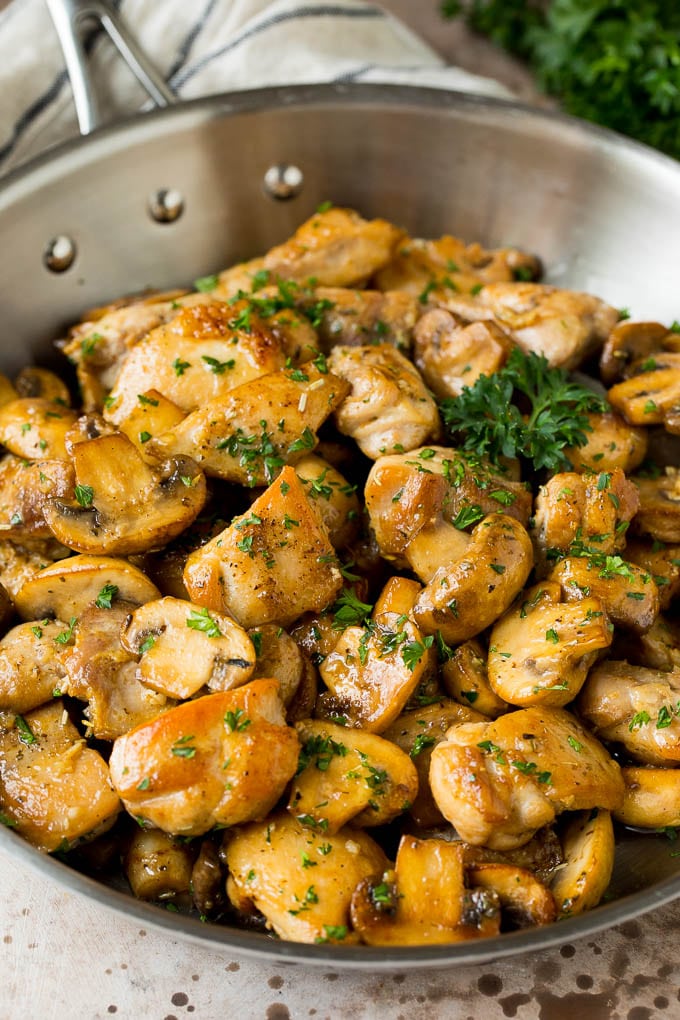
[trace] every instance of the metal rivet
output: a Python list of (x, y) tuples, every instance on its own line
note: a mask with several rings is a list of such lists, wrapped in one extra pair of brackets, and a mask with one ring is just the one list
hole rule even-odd
[(71, 238), (66, 235), (59, 235), (48, 242), (44, 251), (43, 258), (44, 265), (51, 271), (55, 273), (60, 273), (69, 269), (75, 260), (77, 248), (75, 244)]
[(271, 197), (278, 200), (289, 200), (299, 195), (302, 190), (304, 182), (304, 177), (300, 168), (292, 164), (276, 164), (269, 167), (264, 176), (263, 183), (265, 192)]
[(177, 189), (166, 189), (164, 188), (157, 191), (149, 197), (149, 211), (153, 219), (160, 223), (167, 223), (176, 221), (182, 214), (184, 210), (184, 200), (182, 195)]

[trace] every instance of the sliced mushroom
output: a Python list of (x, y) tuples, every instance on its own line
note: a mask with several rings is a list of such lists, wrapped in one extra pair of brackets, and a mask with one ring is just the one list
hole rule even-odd
[(556, 903), (559, 917), (575, 916), (598, 905), (609, 885), (614, 867), (615, 841), (611, 815), (608, 811), (595, 809), (591, 812), (578, 814), (569, 821), (562, 833), (565, 862), (552, 879), (550, 887)]
[(163, 545), (181, 532), (196, 518), (206, 500), (205, 477), (190, 458), (179, 456), (152, 467), (146, 463), (131, 441), (120, 432), (75, 445), (72, 453), (76, 482), (73, 499), (51, 498), (44, 508), (45, 519), (56, 538), (78, 553), (131, 554)]
[(26, 397), (12, 401), (0, 407), (0, 442), (13, 454), (27, 460), (62, 459), (66, 457), (65, 436), (78, 417), (75, 412), (66, 407), (56, 405), (52, 400)]
[(605, 661), (592, 670), (579, 698), (579, 712), (601, 739), (621, 742), (632, 758), (643, 763), (660, 765), (680, 763), (680, 720), (677, 715), (680, 702), (680, 670), (669, 672), (630, 665), (626, 662)]
[(417, 582), (395, 577), (389, 581), (376, 604), (372, 617), (362, 626), (348, 626), (337, 643), (320, 664), (319, 670), (328, 692), (319, 696), (316, 712), (325, 717), (344, 717), (350, 724), (372, 732), (381, 732), (395, 720), (423, 680), (434, 671), (435, 655), (432, 637), (425, 637), (410, 617), (420, 586)]
[(78, 617), (85, 609), (98, 601), (105, 606), (113, 601), (121, 601), (129, 604), (140, 605), (159, 597), (159, 591), (143, 572), (124, 559), (100, 556), (80, 555), (57, 561), (37, 572), (22, 584), (14, 597), (17, 612), (25, 620), (36, 620), (51, 616), (69, 621), (72, 616)]
[(58, 699), (30, 713), (0, 727), (0, 808), (9, 825), (40, 850), (51, 851), (67, 848), (80, 840), (94, 837), (112, 825), (120, 809), (120, 800), (111, 785), (108, 767), (99, 753), (87, 746), (68, 717), (62, 701)]
[(659, 322), (633, 321), (624, 320), (617, 323), (611, 331), (604, 345), (600, 360), (600, 373), (604, 383), (610, 385), (626, 377), (632, 365), (643, 362), (655, 354), (677, 349), (677, 336)]
[(635, 531), (650, 535), (654, 540), (670, 544), (680, 543), (680, 469), (667, 465), (665, 473), (656, 478), (650, 477), (646, 478), (638, 477), (634, 479), (638, 489), (640, 498), (640, 508), (635, 519)]
[(586, 441), (584, 445), (565, 448), (563, 452), (576, 471), (613, 472), (617, 467), (627, 474), (635, 470), (643, 461), (647, 453), (648, 439), (646, 429), (630, 426), (617, 414), (612, 412), (586, 414), (592, 431), (584, 431)]
[(71, 397), (68, 387), (62, 378), (48, 369), (36, 366), (25, 366), (18, 374), (15, 380), (16, 395), (20, 398), (39, 398), (47, 400), (63, 407), (70, 407)]
[[(299, 687), (306, 675), (306, 666), (303, 654), (295, 640), (282, 628), (273, 624), (265, 624), (250, 631), (249, 636), (257, 656), (252, 675), (253, 679), (261, 677), (271, 677), (278, 681), (281, 698), (285, 706), (289, 707), (295, 698)], [(303, 718), (311, 716), (312, 706)]]
[(491, 631), (488, 661), (488, 678), (493, 691), (507, 703), (520, 706), (539, 705), (563, 706), (573, 700), (581, 689), (592, 666), (602, 649), (608, 648), (612, 641), (612, 629), (601, 601), (594, 597), (571, 603), (562, 601), (560, 586), (553, 582), (545, 582), (527, 590), (515, 606), (496, 622)]
[(680, 352), (659, 354), (636, 363), (631, 368), (628, 378), (612, 387), (607, 394), (608, 400), (629, 424), (639, 426), (664, 425), (668, 414), (673, 415), (680, 399)]
[(428, 311), (419, 319), (414, 332), (414, 361), (429, 388), (438, 398), (457, 397), (465, 387), (472, 387), (480, 375), (488, 376), (498, 371), (505, 364), (513, 345), (508, 335), (493, 321), (468, 323), (462, 322), (446, 309), (436, 308)]
[(516, 710), (489, 723), (467, 723), (452, 728), (444, 741), (433, 749), (429, 779), (435, 800), (442, 813), (466, 841), (501, 851), (525, 844), (539, 828), (553, 821), (559, 812), (600, 807), (611, 810), (619, 806), (623, 795), (623, 785), (619, 768), (602, 746), (571, 714), (560, 708), (541, 707)]
[(494, 719), (508, 711), (511, 706), (496, 694), (489, 683), (486, 654), (478, 641), (473, 639), (462, 643), (441, 667), (442, 684), (446, 692), (463, 706), (474, 707), (474, 711), (488, 718)]
[(188, 557), (184, 572), (184, 581), (192, 601), (213, 610), (230, 614), (246, 628), (253, 628), (273, 621), (285, 627), (307, 611), (320, 611), (332, 601), (342, 584), (342, 576), (336, 565), (335, 553), (316, 507), (307, 497), (300, 481), (292, 468), (284, 468), (274, 483), (252, 504), (248, 513), (236, 518), (229, 527)]
[(652, 542), (643, 538), (639, 539), (631, 538), (626, 542), (626, 558), (628, 562), (636, 564), (653, 577), (659, 592), (659, 603), (662, 610), (668, 609), (675, 597), (680, 591), (680, 546), (674, 545), (669, 545), (656, 541)]
[(190, 887), (194, 905), (203, 919), (218, 913), (224, 904), (226, 896), (225, 883), (225, 870), (222, 865), (217, 847), (209, 837), (202, 841), (199, 853), (191, 871)]
[(279, 798), (297, 768), (299, 743), (295, 730), (286, 726), (276, 680), (256, 680), (235, 690), (212, 694), (181, 704), (115, 741), (110, 761), (111, 778), (129, 812), (172, 834), (201, 835), (216, 825), (225, 827), (265, 816)]
[(295, 470), (303, 485), (308, 498), (316, 504), (333, 546), (337, 549), (347, 546), (356, 536), (358, 528), (360, 511), (359, 502), (355, 493), (356, 487), (348, 483), (341, 473), (321, 457), (310, 455), (295, 463)]
[(529, 870), (512, 865), (501, 863), (472, 864), (468, 869), (469, 880), (480, 888), (494, 891), (498, 896), (502, 907), (510, 920), (519, 927), (542, 926), (553, 922), (556, 918), (556, 906), (554, 897), (550, 890)]
[(611, 656), (616, 659), (624, 659), (634, 665), (667, 672), (680, 671), (680, 624), (675, 620), (659, 614), (649, 630), (641, 634), (636, 634), (631, 631), (616, 634)]
[(120, 423), (120, 429), (135, 445), (147, 461), (154, 463), (158, 460), (153, 454), (148, 452), (148, 442), (155, 437), (170, 430), (181, 422), (185, 416), (185, 412), (156, 389), (150, 389), (137, 395), (137, 401), (128, 414)]
[(299, 942), (354, 944), (359, 940), (350, 925), (350, 902), (357, 885), (365, 878), (382, 873), (389, 866), (385, 854), (376, 842), (360, 830), (342, 830), (334, 835), (313, 831), (286, 813), (278, 812), (265, 821), (242, 826), (227, 836), (226, 857), (229, 873), (227, 889), (230, 900), (242, 913), (251, 914), (257, 911), (264, 915), (268, 927), (281, 938)]
[(190, 888), (194, 855), (190, 847), (158, 829), (138, 829), (133, 834), (123, 858), (123, 868), (133, 893), (137, 898), (145, 900), (173, 901), (179, 898), (188, 898)]
[(60, 498), (70, 493), (73, 487), (73, 468), (64, 460), (47, 460), (30, 463), (11, 454), (0, 457), (0, 531), (4, 537), (22, 543), (53, 537), (44, 515), (47, 500), (51, 497)]
[(506, 610), (523, 587), (533, 566), (533, 552), (528, 534), (520, 523), (505, 514), (498, 513), (486, 517), (473, 529), (471, 541), (463, 557), (458, 561), (439, 568), (417, 599), (413, 611), (415, 620), (424, 633), (431, 635), (439, 631), (448, 644), (458, 644), (481, 632)]
[(0, 711), (11, 711), (22, 714), (37, 708), (60, 694), (66, 672), (63, 661), (63, 646), (56, 640), (68, 627), (60, 620), (41, 620), (30, 623), (19, 624), (6, 633), (0, 642)]
[(601, 601), (603, 609), (613, 624), (639, 632), (644, 632), (652, 625), (659, 611), (659, 594), (657, 585), (648, 573), (639, 567), (624, 560), (619, 555), (609, 556), (592, 549), (587, 556), (568, 556), (557, 564), (548, 576), (548, 581), (560, 583), (563, 600), (579, 602), (592, 597)]
[(643, 766), (627, 766), (622, 768), (622, 774), (625, 786), (623, 801), (613, 812), (614, 818), (626, 825), (655, 830), (680, 827), (680, 769)]
[(330, 370), (350, 384), (351, 390), (336, 410), (336, 422), (340, 431), (354, 439), (363, 453), (375, 461), (385, 453), (411, 451), (429, 440), (437, 440), (441, 431), (438, 409), (414, 365), (388, 343), (374, 346), (334, 346), (329, 359)]
[(127, 619), (121, 632), (121, 643), (130, 653), (140, 656), (137, 675), (143, 684), (172, 698), (183, 700), (191, 697), (205, 686), (214, 691), (225, 691), (241, 686), (249, 680), (255, 668), (255, 649), (251, 640), (243, 629), (230, 618), (182, 600), (168, 596), (139, 606)]
[(269, 484), (284, 464), (297, 462), (314, 449), (318, 442), (316, 431), (342, 400), (348, 389), (347, 383), (331, 373), (322, 373), (312, 364), (303, 368), (271, 373), (234, 388), (218, 400), (210, 401), (190, 414), (175, 428), (150, 442), (150, 448), (159, 455), (187, 455), (196, 459), (207, 474), (249, 486)]

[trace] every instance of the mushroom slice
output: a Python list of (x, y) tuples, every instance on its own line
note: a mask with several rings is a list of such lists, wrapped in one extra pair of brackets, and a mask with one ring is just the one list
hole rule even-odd
[(562, 452), (570, 462), (574, 470), (589, 472), (613, 472), (617, 467), (627, 474), (635, 470), (642, 462), (646, 456), (648, 444), (646, 429), (634, 427), (625, 422), (623, 418), (614, 412), (596, 413), (587, 413), (590, 430), (583, 433), (586, 439), (585, 445), (565, 448)]
[(574, 542), (597, 544), (597, 550), (604, 555), (619, 552), (625, 547), (625, 534), (629, 524), (639, 508), (639, 496), (635, 485), (627, 479), (619, 468), (611, 472), (602, 472), (598, 474), (558, 473), (539, 489), (535, 507), (535, 525), (532, 533), (544, 563), (554, 550), (566, 553)]
[(4, 537), (23, 543), (53, 537), (44, 515), (47, 500), (51, 497), (60, 498), (70, 493), (73, 487), (73, 467), (65, 461), (58, 459), (30, 463), (11, 454), (0, 457), (0, 531)]
[(22, 623), (8, 631), (0, 642), (0, 711), (11, 711), (22, 714), (32, 710), (60, 695), (66, 673), (63, 661), (62, 646), (56, 639), (68, 626), (59, 620), (40, 620), (32, 623)]
[(366, 456), (374, 460), (386, 453), (396, 451), (411, 451), (429, 440), (436, 440), (441, 432), (441, 427), (437, 407), (415, 367), (390, 344), (380, 344), (376, 346), (334, 346), (329, 359), (330, 370), (350, 384), (351, 390), (336, 411), (336, 423), (341, 432), (353, 438)]
[(644, 632), (652, 625), (659, 611), (659, 594), (657, 585), (647, 572), (615, 555), (611, 556), (600, 553), (598, 549), (589, 549), (585, 556), (569, 556), (554, 566), (547, 581), (560, 583), (563, 600), (580, 602), (591, 597), (600, 600), (605, 613), (614, 624), (638, 632)]
[(447, 661), (442, 664), (441, 671), (442, 685), (447, 693), (463, 706), (474, 707), (475, 712), (493, 720), (508, 711), (510, 706), (496, 694), (489, 683), (486, 654), (478, 640), (472, 639), (458, 646)]
[(121, 634), (121, 643), (130, 653), (141, 656), (136, 676), (143, 684), (170, 697), (183, 700), (191, 697), (205, 686), (214, 691), (224, 691), (241, 686), (249, 680), (255, 668), (255, 651), (253, 643), (244, 630), (230, 618), (170, 596), (146, 603), (134, 610), (125, 622)]
[(141, 552), (165, 544), (191, 524), (202, 508), (206, 499), (205, 477), (189, 457), (175, 457), (153, 468), (146, 463), (132, 442), (121, 432), (78, 444), (73, 449), (76, 483), (73, 500), (52, 497), (44, 507), (45, 520), (59, 541), (78, 552), (122, 555)]
[(88, 702), (83, 721), (87, 727), (88, 734), (104, 740), (113, 740), (137, 726), (152, 720), (169, 707), (166, 697), (149, 689), (138, 680), (136, 658), (122, 647), (120, 639), (121, 629), (133, 607), (129, 604), (118, 603), (109, 608), (103, 608), (93, 605), (82, 612), (78, 619), (71, 617), (70, 626), (54, 639), (62, 643), (67, 679), (60, 684), (64, 692)]
[(319, 696), (316, 712), (326, 717), (342, 716), (352, 725), (373, 732), (381, 732), (395, 720), (419, 686), (434, 671), (435, 655), (433, 636), (425, 637), (410, 615), (420, 588), (417, 582), (395, 577), (387, 583), (370, 619), (361, 626), (348, 626), (336, 645), (319, 666), (321, 676), (329, 691)]
[(123, 858), (123, 869), (135, 897), (145, 900), (173, 901), (177, 898), (188, 898), (192, 878), (193, 854), (191, 848), (158, 829), (137, 829), (133, 834)]
[(242, 515), (221, 533), (189, 556), (184, 571), (184, 581), (192, 601), (213, 610), (230, 614), (245, 628), (253, 628), (273, 621), (285, 627), (307, 611), (320, 611), (332, 601), (342, 584), (342, 576), (336, 565), (336, 556), (316, 507), (307, 497), (300, 481), (292, 468), (284, 468), (278, 478), (251, 506), (247, 514)]
[(298, 765), (299, 740), (294, 730), (286, 726), (276, 680), (257, 680), (232, 691), (211, 694), (182, 704), (114, 741), (110, 762), (112, 780), (128, 811), (166, 832), (200, 836), (216, 825), (225, 827), (265, 816), (280, 797)]
[[(271, 677), (278, 681), (282, 700), (285, 706), (290, 706), (306, 673), (306, 666), (303, 654), (295, 640), (283, 629), (273, 624), (265, 624), (250, 631), (249, 636), (257, 657), (252, 675), (253, 679), (261, 677)], [(312, 715), (310, 710), (306, 715)]]
[(271, 373), (235, 388), (218, 400), (211, 401), (194, 411), (177, 427), (152, 441), (151, 448), (159, 455), (187, 455), (196, 458), (208, 475), (249, 486), (269, 484), (284, 464), (297, 462), (317, 446), (316, 431), (342, 400), (348, 389), (345, 382), (327, 371), (324, 375), (312, 364), (303, 368)]
[(401, 836), (394, 869), (386, 872), (376, 881), (375, 877), (365, 879), (358, 885), (351, 902), (352, 923), (364, 942), (370, 945), (409, 945), (442, 944), (497, 933), (497, 928), (487, 924), (482, 932), (464, 925), (465, 885), (464, 844), (438, 839), (420, 840), (412, 836)]
[(665, 473), (656, 478), (648, 478), (636, 477), (634, 480), (639, 492), (640, 500), (640, 508), (635, 519), (635, 527), (637, 531), (651, 536), (654, 540), (670, 544), (680, 542), (680, 469), (666, 466)]
[(124, 559), (89, 555), (78, 555), (57, 561), (44, 568), (25, 581), (13, 597), (17, 611), (24, 620), (36, 620), (45, 617), (56, 617), (67, 621), (73, 616), (78, 617), (87, 607), (97, 603), (105, 609), (114, 601), (140, 605), (159, 597), (159, 590), (139, 569)]
[(630, 563), (634, 563), (652, 576), (658, 588), (660, 609), (667, 610), (676, 596), (680, 591), (680, 545), (667, 545), (662, 542), (631, 538), (626, 543), (626, 558)]
[(209, 837), (202, 841), (199, 853), (191, 871), (190, 888), (194, 905), (202, 917), (209, 917), (220, 911), (225, 901), (225, 870), (220, 859), (218, 848)]
[(27, 460), (61, 459), (66, 458), (65, 435), (77, 419), (76, 413), (67, 407), (59, 406), (49, 399), (27, 397), (12, 401), (0, 407), (0, 442), (13, 454)]
[(360, 511), (359, 502), (355, 493), (356, 486), (350, 485), (340, 472), (322, 458), (312, 454), (295, 463), (295, 470), (303, 485), (307, 496), (316, 504), (333, 546), (338, 549), (348, 545), (356, 536)]
[(350, 902), (355, 889), (363, 879), (383, 872), (389, 865), (384, 853), (372, 838), (360, 830), (343, 830), (333, 835), (315, 832), (284, 812), (278, 812), (265, 821), (246, 825), (228, 834), (225, 854), (229, 872), (227, 891), (232, 904), (243, 913), (262, 912), (269, 927), (281, 938), (299, 942), (355, 944), (358, 940), (350, 925)]
[(431, 391), (439, 398), (458, 396), (465, 387), (472, 387), (480, 375), (488, 376), (500, 370), (506, 362), (513, 345), (508, 335), (493, 321), (468, 323), (462, 322), (446, 309), (435, 308), (425, 312), (418, 321), (414, 333), (414, 361)]
[(571, 603), (562, 601), (560, 586), (554, 582), (545, 582), (526, 591), (516, 605), (495, 623), (491, 632), (488, 665), (489, 683), (496, 694), (510, 704), (523, 706), (540, 705), (562, 706), (573, 700), (585, 682), (588, 671), (597, 659), (600, 651), (612, 643), (612, 630), (601, 601), (594, 597)]
[(0, 727), (0, 809), (4, 822), (41, 850), (50, 851), (67, 848), (81, 839), (92, 838), (112, 826), (120, 809), (120, 800), (111, 785), (108, 767), (99, 753), (87, 746), (68, 717), (62, 701), (58, 699), (30, 713)]
[(159, 391), (186, 414), (226, 395), (228, 391), (260, 376), (283, 369), (285, 357), (281, 344), (264, 320), (240, 303), (234, 305), (211, 301), (181, 308), (172, 320), (157, 327), (135, 345), (125, 360), (106, 403), (105, 417), (119, 426), (137, 406), (138, 396), (152, 389)]
[(57, 375), (49, 369), (36, 366), (26, 366), (20, 370), (15, 380), (16, 396), (20, 398), (41, 398), (63, 407), (70, 407), (71, 397), (67, 384)]
[(680, 827), (680, 769), (643, 766), (625, 766), (621, 769), (625, 786), (622, 804), (613, 811), (614, 818), (626, 825), (657, 830)]
[(185, 416), (185, 412), (156, 389), (150, 389), (137, 395), (137, 402), (131, 409), (129, 413), (120, 423), (120, 429), (137, 447), (148, 462), (156, 464), (157, 458), (151, 453), (147, 453), (147, 445), (154, 437), (170, 430), (181, 422)]
[(575, 368), (603, 344), (619, 317), (618, 311), (593, 295), (530, 282), (499, 282), (486, 285), (474, 297), (449, 291), (441, 304), (468, 321), (494, 319), (514, 340), (523, 351), (545, 356), (551, 367)]
[(675, 620), (659, 614), (649, 630), (641, 634), (630, 632), (617, 634), (611, 656), (616, 659), (623, 659), (636, 665), (665, 672), (680, 671), (680, 624)]
[(677, 335), (658, 322), (635, 321), (624, 320), (617, 323), (611, 331), (603, 347), (600, 359), (600, 372), (603, 382), (607, 385), (611, 385), (627, 376), (632, 365), (642, 363), (659, 353), (678, 348)]
[(309, 299), (302, 297), (302, 306), (316, 313), (315, 322), (321, 346), (327, 351), (337, 344), (355, 346), (370, 343), (387, 343), (407, 353), (410, 348), (412, 331), (418, 317), (420, 307), (415, 297), (399, 290), (389, 291), (348, 289), (332, 287), (315, 287)]
[(666, 672), (609, 660), (600, 664), (592, 670), (579, 698), (578, 706), (581, 715), (601, 739), (620, 742), (635, 760), (650, 764), (680, 763), (680, 670)]
[(347, 822), (359, 827), (370, 827), (387, 823), (409, 808), (418, 792), (418, 778), (416, 769), (408, 755), (391, 742), (373, 734), (320, 721), (308, 720), (296, 724), (301, 750), (298, 771), (292, 783), (287, 810), (303, 824), (318, 832), (336, 834)]
[(382, 219), (366, 221), (355, 210), (334, 207), (315, 214), (302, 224), (288, 241), (271, 249), (264, 257), (263, 268), (282, 279), (303, 282), (313, 278), (322, 286), (351, 287), (361, 284), (376, 271), (388, 263), (403, 234), (401, 230)]
[(485, 517), (473, 530), (470, 543), (464, 555), (457, 561), (439, 568), (416, 600), (413, 612), (415, 621), (424, 633), (432, 635), (439, 631), (444, 641), (450, 644), (458, 644), (481, 632), (508, 608), (525, 584), (533, 565), (533, 551), (527, 531), (519, 522), (505, 514), (499, 513)]
[(559, 708), (540, 707), (517, 710), (488, 723), (465, 723), (452, 728), (444, 741), (433, 749), (430, 770), (430, 783), (435, 800), (442, 813), (466, 842), (499, 850), (512, 849), (527, 843), (538, 829), (552, 822), (561, 811), (601, 807), (611, 810), (621, 804), (623, 785), (619, 768), (597, 740), (584, 729), (571, 714)]
[(443, 818), (433, 799), (429, 783), (429, 769), (432, 750), (445, 736), (450, 727), (465, 722), (483, 721), (483, 717), (479, 713), (447, 699), (442, 699), (435, 703), (404, 712), (382, 733), (383, 738), (394, 743), (413, 760), (418, 774), (418, 792), (409, 809), (412, 818), (419, 828), (426, 829), (443, 823)]
[(611, 815), (608, 811), (595, 809), (594, 811), (581, 813), (570, 819), (561, 834), (565, 862), (555, 874), (549, 885), (556, 903), (559, 917), (573, 916), (597, 906), (609, 885), (614, 867), (615, 841)]
[(556, 920), (557, 913), (555, 899), (550, 890), (529, 870), (509, 864), (493, 863), (472, 864), (467, 870), (469, 881), (486, 890), (492, 890), (497, 894), (504, 912), (513, 923), (521, 928), (546, 925)]
[(680, 352), (667, 353), (658, 354), (632, 366), (628, 378), (612, 387), (607, 395), (609, 401), (615, 409), (620, 412), (629, 424), (639, 426), (664, 425), (668, 414), (672, 416), (680, 400)]

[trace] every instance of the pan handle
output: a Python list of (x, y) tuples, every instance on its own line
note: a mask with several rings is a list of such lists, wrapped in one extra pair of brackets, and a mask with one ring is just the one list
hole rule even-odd
[(72, 87), (80, 133), (85, 136), (101, 125), (102, 120), (95, 88), (89, 71), (87, 57), (81, 34), (84, 24), (98, 22), (108, 35), (122, 58), (157, 106), (164, 107), (175, 103), (177, 99), (146, 55), (137, 44), (120, 17), (105, 0), (46, 0), (52, 18), (60, 41)]

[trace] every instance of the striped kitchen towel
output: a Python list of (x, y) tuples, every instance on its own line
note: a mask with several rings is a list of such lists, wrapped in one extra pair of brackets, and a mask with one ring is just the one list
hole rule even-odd
[[(176, 95), (185, 98), (270, 85), (341, 81), (404, 82), (509, 97), (507, 90), (496, 82), (445, 64), (432, 50), (398, 20), (375, 4), (350, 0), (111, 0), (110, 6), (119, 13)], [(44, 0), (14, 0), (0, 15), (0, 173), (6, 172), (59, 141), (78, 133), (70, 86), (59, 44)], [(148, 98), (114, 50), (102, 29), (97, 27), (85, 40), (102, 110), (109, 120), (144, 107)]]

